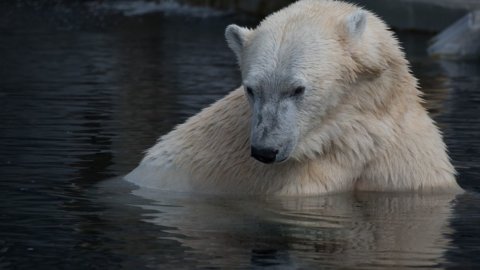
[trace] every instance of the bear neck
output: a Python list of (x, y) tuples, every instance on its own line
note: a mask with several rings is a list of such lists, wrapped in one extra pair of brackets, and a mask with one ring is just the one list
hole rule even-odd
[(400, 56), (396, 59), (389, 61), (389, 68), (376, 76), (366, 76), (358, 75), (354, 81), (343, 86), (343, 95), (338, 104), (328, 111), (326, 115), (317, 121), (317, 125), (306, 135), (304, 140), (300, 142), (294, 154), (295, 160), (301, 162), (308, 160), (327, 159), (342, 160), (346, 163), (365, 163), (374, 156), (376, 151), (382, 148), (378, 146), (389, 144), (385, 141), (396, 136), (396, 130), (402, 129), (406, 121), (414, 121), (408, 117), (413, 112), (427, 115), (422, 105), (421, 93), (417, 90), (417, 81), (411, 73), (404, 58)]

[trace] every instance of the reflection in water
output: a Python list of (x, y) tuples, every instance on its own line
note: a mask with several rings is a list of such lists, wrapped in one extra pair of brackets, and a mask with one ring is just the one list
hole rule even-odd
[[(132, 190), (133, 194), (148, 201), (134, 203), (145, 212), (139, 218), (145, 222), (157, 225), (163, 233), (158, 236), (159, 241), (174, 241), (183, 248), (189, 250), (183, 257), (201, 265), (222, 267), (279, 265), (297, 267), (313, 267), (317, 265), (323, 265), (372, 269), (392, 266), (407, 267), (439, 267), (445, 263), (444, 254), (450, 242), (448, 236), (453, 232), (449, 224), (455, 199), (454, 195), (425, 196), (409, 194), (394, 194), (360, 193), (353, 195), (338, 195), (300, 198), (296, 197), (272, 198), (240, 197), (236, 198), (191, 196), (179, 193), (168, 193), (143, 188)], [(106, 184), (118, 188), (118, 181)], [(129, 193), (128, 188), (121, 192)], [(157, 262), (160, 266), (165, 262)], [(125, 201), (121, 194), (120, 200)]]
[(224, 27), (238, 18), (229, 17), (200, 20), (187, 17), (167, 17), (157, 14), (129, 17), (92, 11), (73, 0), (67, 4), (21, 1), (21, 6), (4, 0), (0, 5), (0, 167), (0, 269), (44, 268), (49, 269), (174, 269), (200, 267), (246, 268), (265, 266), (289, 268), (342, 266), (346, 268), (383, 268), (387, 266), (479, 268), (480, 262), (478, 225), (480, 221), (480, 168), (480, 91), (479, 65), (475, 63), (437, 62), (427, 58), (424, 51), (429, 35), (400, 32), (400, 37), (424, 92), (427, 106), (443, 130), (453, 161), (459, 172), (458, 182), (470, 192), (457, 198), (386, 194), (363, 194), (302, 198), (242, 198), (196, 197), (135, 189), (119, 180), (103, 182), (105, 178), (122, 175), (137, 165), (143, 151), (174, 126), (239, 85), (239, 75), (234, 58), (226, 47), (223, 35)]

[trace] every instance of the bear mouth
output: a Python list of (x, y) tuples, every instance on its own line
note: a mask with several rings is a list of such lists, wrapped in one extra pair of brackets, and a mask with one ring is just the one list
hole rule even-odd
[(288, 159), (289, 158), (284, 158), (281, 160), (277, 160), (279, 161), (275, 160), (271, 161), (270, 160), (266, 161), (268, 160), (264, 160), (257, 158), (253, 158), (256, 160), (266, 165), (271, 165), (285, 163)]

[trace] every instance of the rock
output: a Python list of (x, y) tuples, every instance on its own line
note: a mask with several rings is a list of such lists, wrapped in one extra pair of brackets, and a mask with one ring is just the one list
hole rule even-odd
[(434, 57), (450, 59), (480, 59), (480, 9), (469, 13), (436, 36), (432, 39), (431, 44), (428, 49), (429, 54)]

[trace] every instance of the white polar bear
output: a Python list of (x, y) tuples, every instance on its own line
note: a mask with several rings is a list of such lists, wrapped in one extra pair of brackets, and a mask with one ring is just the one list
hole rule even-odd
[(376, 191), (461, 192), (454, 177), (455, 171), (449, 160), (444, 142), (437, 128), (421, 104), (416, 80), (409, 71), (408, 64), (396, 40), (383, 22), (373, 14), (348, 3), (324, 0), (301, 0), (268, 17), (254, 30), (231, 25), (226, 28), (227, 43), (236, 55), (241, 69), (243, 85), (185, 122), (163, 137), (148, 152), (138, 167), (125, 177), (138, 185), (168, 190), (213, 193), (295, 195), (320, 194), (357, 190)]

